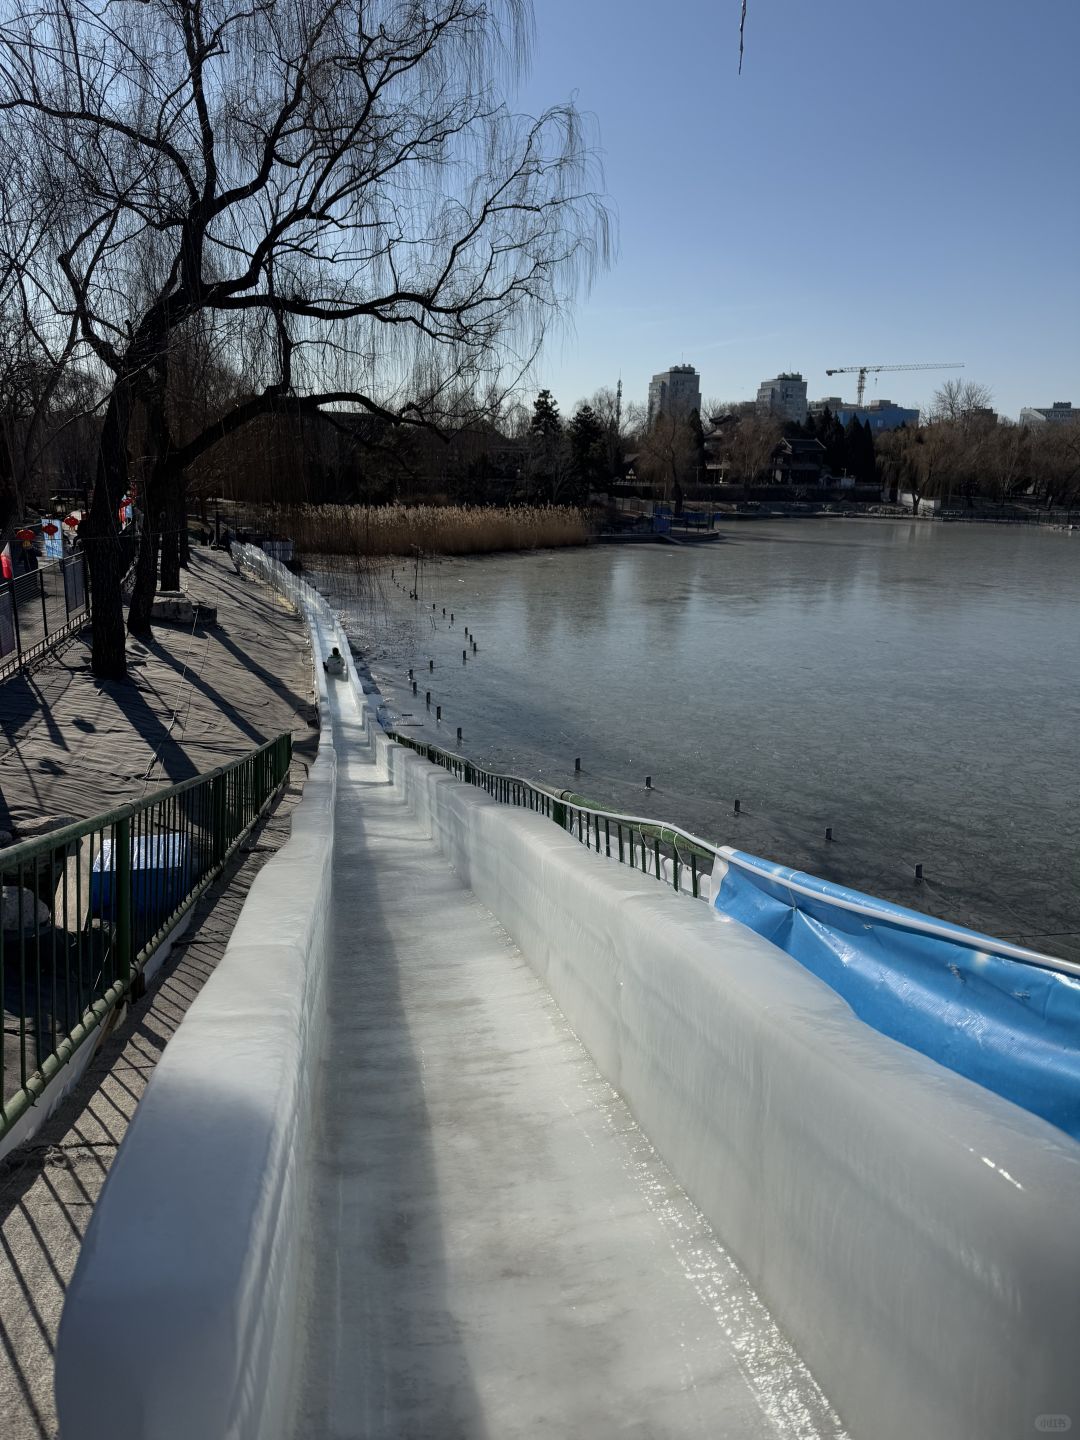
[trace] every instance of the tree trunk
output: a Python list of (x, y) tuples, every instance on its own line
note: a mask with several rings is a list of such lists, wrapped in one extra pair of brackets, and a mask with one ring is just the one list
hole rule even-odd
[(157, 583), (158, 557), (163, 527), (162, 500), (168, 481), (167, 469), (171, 448), (171, 439), (164, 406), (165, 380), (163, 376), (158, 386), (144, 397), (148, 444), (152, 447), (153, 465), (147, 478), (143, 503), (143, 527), (127, 624), (129, 633), (148, 639), (152, 636), (151, 615)]
[(94, 493), (90, 508), (79, 529), (79, 537), (85, 552), (90, 584), (90, 609), (92, 632), (92, 672), (99, 679), (125, 679), (127, 674), (121, 586), (128, 553), (119, 536), (118, 510), (127, 487), (127, 440), (131, 404), (130, 387), (126, 380), (117, 380), (110, 397), (99, 442)]
[(21, 519), (21, 506), (14, 473), (8, 423), (6, 417), (0, 424), (0, 530), (5, 529), (11, 519)]
[(182, 561), (181, 532), (185, 522), (182, 481), (179, 477), (173, 476), (164, 489), (164, 519), (161, 542), (161, 590), (166, 591), (176, 591), (180, 589), (180, 572)]
[(157, 484), (152, 478), (147, 484), (144, 500), (144, 521), (135, 573), (134, 587), (128, 611), (127, 626), (129, 633), (148, 640), (152, 635), (151, 612), (156, 591), (161, 525), (160, 503)]
[(188, 528), (188, 500), (186, 475), (181, 474), (177, 479), (179, 518), (179, 532), (180, 564), (183, 569), (189, 568), (190, 562), (190, 540)]

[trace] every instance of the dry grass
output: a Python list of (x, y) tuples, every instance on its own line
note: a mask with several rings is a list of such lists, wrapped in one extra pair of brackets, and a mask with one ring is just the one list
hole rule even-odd
[(290, 537), (301, 554), (368, 556), (410, 556), (418, 549), (426, 555), (460, 555), (584, 545), (588, 537), (584, 513), (571, 507), (524, 507), (509, 509), (461, 506), (395, 505), (379, 507), (345, 506), (279, 507), (269, 518), (276, 532)]

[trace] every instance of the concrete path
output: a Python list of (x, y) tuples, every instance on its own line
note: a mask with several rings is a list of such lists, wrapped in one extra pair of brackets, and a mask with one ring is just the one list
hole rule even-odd
[(306, 629), (282, 597), (250, 577), (240, 577), (225, 553), (196, 548), (182, 580), (191, 597), (217, 606), (218, 626), (204, 630), (157, 623), (149, 645), (127, 638), (129, 677), (127, 682), (99, 682), (89, 671), (89, 628), (28, 672), (0, 684), (0, 830), (14, 832), (16, 840), (42, 819), (82, 819), (234, 760), (288, 729), (294, 734), (294, 748), (314, 752), (314, 713)]
[(339, 787), (335, 874), (337, 957), (328, 981), (331, 1031), (324, 1075), (324, 1117), (318, 1137), (312, 1316), (297, 1440), (508, 1440), (512, 1437), (696, 1437), (838, 1436), (842, 1431), (820, 1391), (583, 1049), (545, 988), (497, 922), (443, 862), (430, 836), (385, 781), (344, 688), (335, 686)]

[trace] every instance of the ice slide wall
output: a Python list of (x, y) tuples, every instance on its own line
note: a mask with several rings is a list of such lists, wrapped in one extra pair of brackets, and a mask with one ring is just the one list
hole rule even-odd
[(392, 781), (429, 822), (446, 857), (502, 923), (540, 974), (599, 1066), (741, 1265), (858, 1440), (909, 1440), (912, 1435), (970, 1440), (1010, 1440), (1034, 1432), (1039, 1416), (1080, 1413), (1080, 1147), (1045, 1122), (862, 1024), (839, 997), (795, 961), (748, 930), (586, 850), (543, 817), (507, 808), (379, 735)]
[[(292, 819), (290, 839), (257, 875), (223, 958), (190, 1009), (152, 1076), (97, 1203), (68, 1292), (58, 1335), (55, 1385), (61, 1432), (68, 1440), (279, 1440), (287, 1431), (301, 1291), (307, 1152), (322, 1031), (337, 762), (328, 728)], [(315, 623), (315, 646), (334, 644), (338, 634)], [(320, 708), (326, 710), (325, 678), (319, 666)]]
[[(527, 954), (612, 1084), (746, 1271), (859, 1440), (1011, 1440), (1035, 1432), (1040, 1416), (1080, 1415), (1080, 1148), (1046, 1123), (879, 1034), (801, 965), (742, 926), (587, 851), (548, 820), (492, 802), (381, 733), (370, 705), (364, 718), (392, 782), (428, 824), (446, 857)], [(180, 1076), (163, 1062), (113, 1172), (133, 1176), (122, 1188), (111, 1179), (93, 1223), (65, 1317), (58, 1380), (65, 1436), (277, 1436), (283, 1396), (253, 1397), (271, 1359), (285, 1365), (295, 1283), (282, 1294), (262, 1276), (258, 1256), (277, 1245), (281, 1274), (296, 1275), (301, 1244), (297, 1190), (278, 1183), (274, 1160), (286, 1132), (302, 1137), (305, 1083), (321, 1001), (312, 982), (306, 1053), (265, 1148), (268, 1184), (242, 1190), (218, 1250), (249, 1245), (255, 1257), (200, 1274), (202, 1313), (228, 1318), (204, 1339), (187, 1302), (186, 1270), (140, 1241), (132, 1264), (130, 1216), (163, 1206), (156, 1239), (194, 1245), (200, 1232), (187, 1223), (189, 1195), (202, 1182), (214, 1204), (237, 1165), (229, 1146), (218, 1149), (190, 1178), (176, 1143), (178, 1118), (159, 1104), (142, 1120), (156, 1087), (176, 1090)], [(106, 1363), (110, 1346), (91, 1337), (93, 1326), (115, 1333), (158, 1333), (151, 1364)], [(200, 1137), (191, 1136), (187, 1157), (197, 1157), (207, 1124), (235, 1125), (233, 1092), (206, 1084)], [(196, 1018), (206, 1032), (217, 1015), (216, 975), (165, 1058)], [(222, 1017), (221, 1045), (235, 1046), (247, 1017)], [(274, 903), (273, 880), (252, 897), (242, 920)], [(206, 1051), (185, 1084), (199, 1085), (205, 1067), (219, 1067), (226, 1055)], [(210, 1387), (195, 1421), (186, 1391)], [(126, 1392), (122, 1425), (108, 1397)], [(226, 1366), (218, 1355), (222, 1336), (231, 1339)], [(154, 1179), (155, 1151), (170, 1183)], [(268, 1309), (282, 1318), (267, 1338)], [(318, 951), (297, 952), (297, 970)]]

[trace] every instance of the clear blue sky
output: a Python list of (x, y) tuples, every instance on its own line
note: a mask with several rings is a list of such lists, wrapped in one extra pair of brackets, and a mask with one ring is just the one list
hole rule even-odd
[[(650, 374), (684, 360), (699, 368), (705, 397), (748, 398), (761, 379), (788, 368), (806, 374), (810, 395), (854, 394), (854, 377), (825, 378), (826, 365), (964, 360), (957, 377), (988, 383), (1001, 413), (1080, 397), (1080, 0), (749, 0), (743, 75), (737, 76), (738, 0), (537, 0), (533, 68), (516, 104), (532, 112), (572, 94), (595, 119), (619, 235), (617, 259), (575, 313), (572, 328), (548, 343), (537, 377), (553, 389), (563, 409), (621, 373), (628, 398), (644, 399)], [(920, 406), (948, 374), (882, 375), (866, 393)]]

